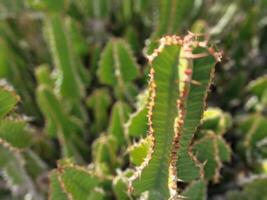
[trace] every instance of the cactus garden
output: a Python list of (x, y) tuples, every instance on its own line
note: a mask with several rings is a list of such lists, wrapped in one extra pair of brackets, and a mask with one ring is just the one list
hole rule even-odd
[(267, 2), (263, 0), (58, 0), (0, 0), (0, 199), (7, 200), (201, 200), (267, 200)]

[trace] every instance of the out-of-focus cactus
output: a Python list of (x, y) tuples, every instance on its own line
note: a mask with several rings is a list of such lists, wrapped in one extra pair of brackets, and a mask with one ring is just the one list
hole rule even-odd
[(94, 91), (93, 92), (90, 96), (87, 97), (86, 102), (87, 107), (93, 111), (94, 117), (94, 122), (91, 127), (91, 129), (94, 134), (98, 134), (105, 130), (106, 127), (108, 123), (108, 109), (112, 102), (108, 90), (104, 88), (100, 89), (98, 89)]
[[(87, 114), (82, 99), (85, 95), (85, 89), (88, 85), (90, 80), (86, 70), (83, 66), (79, 56), (83, 53), (80, 47), (83, 43), (79, 40), (81, 39), (75, 23), (71, 18), (64, 18), (59, 14), (51, 13), (47, 13), (45, 22), (44, 23), (44, 34), (53, 59), (55, 68), (51, 74), (49, 66), (41, 66), (36, 71), (36, 76), (38, 81), (37, 96), (39, 106), (45, 116), (46, 122), (46, 130), (51, 137), (58, 137), (64, 156), (74, 156), (77, 160), (82, 161), (81, 152), (85, 152), (85, 146), (84, 142), (80, 137), (84, 137), (84, 128), (87, 121)], [(61, 104), (62, 99), (64, 99), (64, 105)]]
[(220, 178), (220, 169), (222, 168), (223, 162), (229, 162), (231, 157), (230, 158), (231, 152), (230, 148), (228, 145), (221, 136), (216, 135), (214, 132), (206, 132), (204, 137), (200, 139), (194, 143), (193, 150), (196, 155), (197, 159), (202, 163), (204, 164), (204, 173), (205, 179), (209, 180), (213, 180), (214, 182), (218, 182)]
[[(37, 160), (29, 160), (24, 156), (31, 154), (37, 158), (35, 154), (27, 148), (30, 147), (32, 140), (32, 135), (26, 121), (23, 117), (16, 114), (12, 111), (14, 110), (19, 98), (10, 86), (6, 85), (1, 85), (0, 88), (0, 155), (0, 163), (1, 169), (11, 191), (14, 197), (24, 197), (27, 195), (32, 198), (35, 197), (43, 200), (43, 196), (39, 194), (33, 179), (40, 173), (38, 171), (33, 178), (28, 173), (27, 168), (24, 167), (28, 164), (33, 166), (32, 170), (38, 170), (38, 166), (34, 166)], [(44, 166), (42, 170), (45, 170), (45, 166)], [(29, 161), (29, 163), (25, 162)]]
[(202, 130), (209, 130), (213, 131), (218, 135), (223, 135), (232, 125), (232, 121), (231, 116), (227, 113), (223, 112), (221, 109), (217, 108), (209, 107), (204, 113), (202, 121), (202, 127), (201, 125)]
[(123, 172), (119, 171), (116, 177), (113, 180), (112, 184), (113, 190), (115, 194), (117, 200), (130, 200), (130, 197), (128, 191), (127, 193), (128, 181), (129, 177), (133, 174), (133, 171), (129, 169)]
[(267, 106), (267, 94), (266, 90), (267, 86), (267, 76), (265, 75), (250, 82), (247, 87), (247, 90), (251, 96), (250, 97), (246, 105), (246, 109), (251, 113), (238, 117), (238, 128), (240, 132), (240, 136), (243, 140), (239, 144), (239, 148), (244, 155), (247, 161), (254, 169), (258, 168), (256, 164), (260, 164), (264, 165), (264, 160), (267, 155), (266, 131), (267, 123), (267, 118), (265, 114)]
[(262, 177), (262, 178), (259, 177), (258, 179), (252, 180), (246, 184), (245, 185), (243, 190), (241, 191), (236, 190), (228, 192), (227, 197), (227, 199), (232, 200), (244, 199), (245, 200), (252, 200), (256, 199), (263, 200), (266, 198), (267, 194), (266, 187), (267, 181), (266, 177)]
[(150, 40), (151, 44), (147, 47), (147, 52), (149, 53), (153, 52), (153, 49), (157, 47), (158, 43), (156, 40), (161, 37), (167, 34), (175, 34), (179, 33), (180, 34), (182, 30), (191, 17), (192, 19), (192, 10), (194, 10), (195, 1), (193, 0), (183, 0), (179, 1), (165, 0), (158, 0), (159, 15), (155, 30), (155, 31), (152, 35)]
[(248, 92), (252, 94), (253, 95), (247, 103), (247, 107), (248, 109), (252, 109), (260, 112), (266, 110), (267, 106), (267, 75), (265, 75), (260, 77), (255, 80), (251, 81), (246, 88)]
[(83, 15), (89, 18), (104, 19), (106, 20), (110, 14), (112, 4), (111, 1), (107, 0), (83, 0), (79, 1), (74, 1), (77, 6), (80, 10)]
[[(50, 75), (49, 71), (48, 66), (40, 66), (36, 72), (37, 77), (38, 79), (39, 85), (37, 89), (37, 97), (38, 103), (46, 119), (46, 130), (48, 134), (52, 137), (58, 137), (59, 141), (62, 146), (63, 155), (68, 156), (73, 156), (77, 158), (77, 160), (82, 160), (79, 153), (77, 148), (83, 146), (82, 141), (77, 137), (83, 135), (83, 125), (81, 120), (74, 116), (70, 116), (70, 109), (67, 105), (63, 106), (60, 102), (58, 96), (55, 95), (53, 85), (54, 87), (55, 83), (49, 76)], [(68, 107), (68, 109), (65, 108)]]
[(125, 145), (128, 138), (125, 132), (124, 124), (127, 122), (131, 109), (126, 103), (122, 102), (119, 102), (115, 103), (112, 109), (109, 125), (108, 129), (108, 133), (113, 136), (116, 140), (119, 146), (121, 146)]
[(83, 120), (86, 120), (86, 114), (84, 113), (84, 109), (81, 103), (81, 99), (85, 94), (85, 85), (82, 84), (83, 80), (81, 74), (85, 73), (83, 68), (83, 73), (78, 69), (83, 67), (79, 61), (78, 56), (74, 53), (73, 49), (73, 45), (70, 39), (71, 38), (70, 29), (68, 25), (68, 19), (63, 18), (59, 15), (52, 14), (47, 16), (45, 23), (44, 31), (44, 35), (50, 48), (51, 55), (53, 59), (55, 67), (55, 75), (56, 79), (55, 84), (55, 90), (61, 98), (65, 98), (69, 103), (70, 108), (75, 115), (80, 118), (83, 118)]
[(114, 173), (114, 171), (119, 165), (120, 158), (117, 157), (118, 147), (118, 145), (116, 139), (111, 135), (104, 135), (104, 134), (97, 138), (94, 142), (92, 148), (93, 153), (92, 153), (95, 172), (98, 174), (104, 175), (108, 175)]
[[(185, 24), (185, 18), (187, 21), (190, 17), (190, 12), (192, 16), (191, 10), (192, 11), (193, 10), (195, 1), (193, 0), (187, 0), (189, 1), (184, 0), (177, 2), (179, 1), (164, 0), (160, 0), (160, 7), (159, 5), (160, 11), (159, 22), (155, 34), (158, 38), (164, 34), (173, 34), (181, 31), (182, 28)], [(184, 17), (187, 16), (187, 18)]]
[[(38, 121), (40, 120), (40, 115), (39, 110), (34, 99), (34, 80), (31, 74), (32, 67), (32, 61), (29, 61), (29, 53), (27, 48), (25, 47), (27, 43), (23, 45), (17, 42), (20, 38), (12, 26), (8, 21), (1, 21), (0, 24), (0, 78), (4, 79), (14, 86), (17, 93), (23, 100), (22, 106), (24, 113), (30, 116), (34, 116), (33, 120)], [(25, 81), (24, 85), (19, 81)], [(16, 26), (21, 26), (18, 22)]]
[(106, 46), (103, 51), (101, 57), (97, 74), (99, 79), (101, 83), (114, 87), (118, 97), (121, 98), (125, 97), (127, 100), (132, 101), (133, 95), (131, 91), (132, 85), (131, 86), (132, 81), (136, 79), (139, 73), (137, 64), (130, 49), (128, 45), (125, 41), (116, 39), (112, 39)]
[(191, 200), (203, 200), (207, 199), (206, 183), (203, 181), (194, 181), (183, 191), (182, 195), (187, 198)]
[(195, 141), (192, 146), (193, 151), (198, 161), (202, 163), (204, 167), (204, 176), (206, 180), (211, 180), (216, 183), (220, 181), (220, 171), (223, 165), (223, 162), (229, 162), (231, 158), (231, 151), (230, 147), (224, 139), (223, 136), (226, 132), (231, 126), (232, 120), (229, 114), (224, 112), (218, 108), (208, 108), (204, 113), (202, 121), (201, 129), (196, 140)]
[(79, 166), (75, 165), (68, 160), (64, 160), (60, 162), (59, 161), (57, 169), (53, 170), (50, 174), (50, 186), (49, 199), (54, 200), (67, 200), (71, 199), (76, 200), (80, 199), (81, 200), (104, 200), (105, 196), (103, 189), (100, 187), (101, 179), (93, 174), (90, 170), (84, 167)]

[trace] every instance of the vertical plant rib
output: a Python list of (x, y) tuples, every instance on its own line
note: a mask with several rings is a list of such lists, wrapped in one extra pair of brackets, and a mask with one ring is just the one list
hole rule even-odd
[(61, 16), (54, 14), (55, 15), (50, 15), (45, 22), (44, 33), (48, 43), (56, 68), (58, 71), (58, 76), (57, 81), (61, 96), (67, 97), (74, 100), (80, 99), (84, 94), (83, 86), (81, 85), (81, 81), (78, 73), (72, 50), (72, 45), (69, 38), (69, 34), (67, 30), (65, 22)]
[[(199, 168), (194, 161), (195, 159), (190, 151), (190, 144), (202, 117), (204, 110), (206, 106), (205, 104), (207, 96), (208, 89), (212, 78), (214, 73), (214, 67), (216, 62), (215, 58), (211, 55), (209, 55), (208, 48), (204, 47), (197, 47), (193, 50), (194, 55), (202, 55), (203, 57), (195, 59), (192, 59), (193, 56), (188, 55), (192, 62), (192, 70), (188, 71), (191, 73), (191, 77), (189, 77), (190, 85), (187, 92), (186, 99), (183, 100), (185, 106), (186, 114), (183, 119), (182, 126), (181, 134), (179, 142), (179, 150), (177, 153), (177, 176), (183, 181), (187, 182), (195, 179), (199, 177), (199, 175), (203, 178), (203, 170), (201, 166), (200, 168), (202, 173), (199, 174)], [(208, 56), (203, 56), (206, 54)]]
[(149, 136), (153, 138), (151, 149), (141, 168), (137, 170), (137, 175), (134, 176), (133, 184), (132, 184), (135, 194), (141, 194), (142, 192), (149, 191), (149, 199), (166, 199), (169, 197), (168, 180), (168, 171), (169, 167), (172, 142), (174, 134), (174, 130), (173, 126), (175, 118), (177, 115), (177, 110), (175, 109), (176, 102), (179, 96), (178, 75), (177, 65), (179, 60), (180, 46), (174, 43), (177, 40), (172, 40), (172, 37), (167, 39), (163, 38), (160, 46), (149, 58), (151, 65), (150, 74), (149, 93), (148, 114)]

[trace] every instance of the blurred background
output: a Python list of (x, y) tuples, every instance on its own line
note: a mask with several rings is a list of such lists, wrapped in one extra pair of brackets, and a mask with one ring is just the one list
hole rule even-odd
[[(91, 166), (95, 172), (104, 176), (117, 176), (117, 168), (124, 170), (132, 165), (127, 149), (131, 143), (146, 135), (146, 123), (134, 128), (129, 121), (130, 114), (141, 109), (146, 94), (148, 66), (144, 55), (151, 52), (160, 37), (169, 34), (185, 35), (189, 31), (206, 35), (215, 48), (223, 51), (223, 59), (216, 67), (216, 73), (208, 99), (209, 112), (206, 117), (207, 124), (200, 129), (218, 131), (231, 148), (231, 158), (225, 160), (221, 169), (220, 182), (210, 181), (207, 192), (207, 199), (230, 199), (267, 200), (267, 25), (267, 0), (261, 0), (100, 0), (0, 0), (0, 73), (1, 85), (8, 83), (21, 98), (16, 110), (28, 122), (33, 141), (29, 146), (31, 154), (25, 156), (25, 160), (36, 164), (33, 170), (27, 169), (23, 172), (31, 171), (29, 176), (37, 191), (46, 197), (48, 189), (48, 177), (47, 172), (57, 166), (57, 161), (64, 156), (71, 157), (78, 164)], [(6, 173), (0, 173), (0, 199), (21, 199), (27, 190), (18, 183), (10, 181)], [(117, 63), (126, 65), (128, 69), (119, 73), (108, 66), (114, 61), (109, 57), (109, 48), (117, 49), (118, 58), (113, 58)], [(107, 183), (105, 199), (127, 199), (118, 196)], [(135, 120), (145, 121), (144, 114)]]

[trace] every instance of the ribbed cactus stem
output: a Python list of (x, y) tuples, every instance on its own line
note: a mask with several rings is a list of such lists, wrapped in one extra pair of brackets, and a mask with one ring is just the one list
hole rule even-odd
[[(216, 52), (213, 48), (208, 47), (208, 42), (205, 40), (200, 40), (198, 36), (190, 32), (187, 36), (181, 37), (174, 35), (161, 38), (159, 46), (151, 55), (147, 56), (150, 65), (150, 69), (148, 113), (148, 137), (151, 137), (152, 144), (145, 160), (136, 170), (136, 172), (130, 179), (129, 189), (136, 195), (149, 191), (149, 199), (175, 199), (179, 198), (177, 184), (177, 180), (186, 181), (193, 180), (199, 176), (203, 177), (203, 168), (191, 151), (191, 142), (194, 134), (200, 122), (205, 107), (205, 103), (209, 86), (216, 62), (220, 60), (221, 54)], [(184, 171), (188, 170), (188, 174)]]

